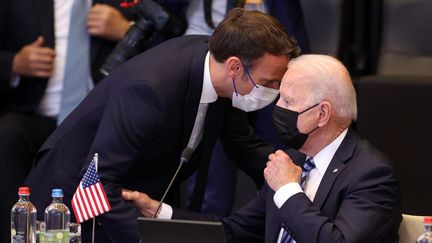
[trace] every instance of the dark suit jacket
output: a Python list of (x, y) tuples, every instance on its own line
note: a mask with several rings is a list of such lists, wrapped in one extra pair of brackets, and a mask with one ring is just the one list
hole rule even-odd
[[(125, 242), (137, 242), (139, 238), (135, 207), (121, 198), (120, 189), (125, 188), (146, 192), (155, 198), (160, 199), (179, 163), (180, 154), (187, 144), (193, 127), (202, 90), (204, 58), (208, 50), (207, 36), (185, 36), (168, 41), (135, 57), (117, 69), (98, 85), (45, 142), (37, 156), (35, 167), (25, 182), (31, 186), (33, 203), (40, 209), (49, 204), (50, 190), (55, 187), (63, 188), (65, 195), (65, 202), (69, 207), (72, 196), (94, 153), (99, 153), (99, 173), (113, 211), (98, 217), (97, 221), (106, 235)], [(184, 178), (189, 175), (200, 165), (200, 161), (209, 160), (214, 142), (219, 136), (229, 152), (244, 170), (255, 173), (253, 177), (261, 179), (266, 157), (274, 148), (265, 145), (254, 136), (245, 119), (245, 113), (232, 107), (231, 100), (219, 98), (216, 102), (211, 104), (208, 109), (204, 129), (203, 139), (183, 171)], [(43, 210), (39, 210), (37, 215), (42, 218)]]
[[(26, 77), (22, 76), (18, 87), (14, 88), (10, 87), (12, 62), (15, 55), (22, 47), (35, 41), (39, 35), (43, 36), (45, 41), (45, 46), (54, 48), (55, 44), (54, 25), (54, 0), (15, 0), (13, 1), (1, 1), (0, 6), (0, 112), (12, 111), (33, 112), (38, 106), (46, 88), (48, 79), (42, 78)], [(99, 70), (114, 46), (115, 42), (105, 40), (101, 38), (91, 37), (91, 57), (92, 75), (95, 82), (99, 81), (102, 77)], [(119, 9), (125, 16), (130, 17), (129, 10), (120, 9), (120, 5), (121, 0), (96, 0), (92, 3), (103, 3), (108, 4)]]
[[(228, 236), (235, 242), (260, 242), (275, 243), (282, 225), (291, 231), (298, 243), (321, 243), (339, 242), (360, 243), (369, 242), (381, 243), (398, 241), (398, 230), (401, 219), (399, 184), (392, 166), (384, 155), (359, 138), (353, 130), (349, 130), (345, 138), (330, 163), (320, 184), (313, 202), (303, 193), (296, 194), (287, 200), (279, 210), (273, 200), (274, 192), (266, 183), (259, 193), (258, 197), (228, 218), (222, 219), (225, 224)], [(190, 215), (184, 212), (175, 210), (173, 218), (196, 218), (196, 215)]]

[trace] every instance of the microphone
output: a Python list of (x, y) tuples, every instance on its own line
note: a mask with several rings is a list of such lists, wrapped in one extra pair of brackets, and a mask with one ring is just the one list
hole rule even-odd
[(176, 171), (169, 184), (162, 197), (160, 201), (157, 209), (155, 213), (152, 218), (156, 218), (158, 214), (161, 209), (163, 202), (173, 183), (179, 172), (183, 164), (189, 161), (192, 156), (193, 152), (194, 152), (192, 148), (186, 147), (182, 152), (180, 160), (180, 163)]

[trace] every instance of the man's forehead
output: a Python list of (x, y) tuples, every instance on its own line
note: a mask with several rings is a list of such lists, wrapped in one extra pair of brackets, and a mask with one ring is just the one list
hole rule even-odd
[(280, 90), (281, 96), (285, 98), (295, 99), (302, 98), (307, 92), (307, 86), (308, 85), (304, 84), (304, 80), (293, 78), (288, 78), (284, 76), (281, 83)]

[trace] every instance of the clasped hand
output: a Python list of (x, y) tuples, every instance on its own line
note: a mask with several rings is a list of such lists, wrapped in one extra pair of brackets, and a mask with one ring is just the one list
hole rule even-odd
[(276, 152), (269, 155), (268, 157), (269, 161), (268, 161), (264, 170), (264, 176), (269, 186), (275, 191), (276, 191), (281, 187), (289, 183), (294, 182), (300, 183), (300, 181), (302, 170), (299, 166), (295, 165), (291, 159), (286, 153), (281, 150), (277, 150)]

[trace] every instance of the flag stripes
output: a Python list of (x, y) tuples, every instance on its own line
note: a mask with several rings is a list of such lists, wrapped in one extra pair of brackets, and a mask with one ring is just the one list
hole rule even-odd
[(80, 223), (87, 220), (95, 217), (111, 210), (109, 202), (96, 170), (95, 162), (96, 161), (92, 160), (72, 199), (72, 206), (77, 222)]

